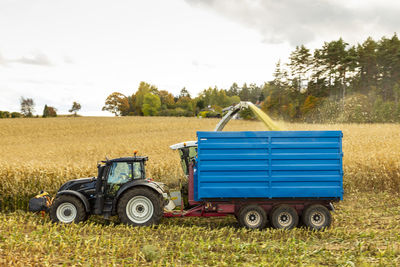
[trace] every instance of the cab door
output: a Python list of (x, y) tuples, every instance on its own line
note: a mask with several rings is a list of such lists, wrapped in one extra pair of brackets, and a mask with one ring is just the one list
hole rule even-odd
[(111, 198), (115, 196), (120, 187), (124, 184), (132, 180), (133, 178), (133, 172), (132, 163), (130, 162), (114, 162), (110, 165), (107, 178), (106, 189), (106, 195)]

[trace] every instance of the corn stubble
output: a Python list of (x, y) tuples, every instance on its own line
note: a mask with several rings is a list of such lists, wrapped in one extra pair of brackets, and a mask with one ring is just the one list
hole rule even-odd
[[(54, 194), (63, 182), (75, 178), (95, 176), (97, 161), (108, 158), (132, 155), (134, 150), (139, 150), (139, 154), (149, 156), (147, 167), (148, 177), (164, 182), (172, 187), (178, 187), (180, 180), (184, 178), (180, 167), (178, 153), (169, 149), (169, 145), (184, 141), (196, 139), (196, 130), (213, 130), (218, 120), (214, 119), (142, 117), (102, 118), (80, 117), (76, 118), (18, 119), (0, 119), (0, 192), (3, 211), (10, 211), (0, 214), (0, 264), (35, 265), (73, 264), (78, 265), (118, 265), (122, 264), (167, 265), (281, 265), (302, 263), (308, 265), (326, 264), (331, 265), (400, 264), (400, 234), (398, 222), (400, 218), (400, 148), (400, 124), (343, 124), (321, 125), (278, 123), (286, 130), (343, 130), (343, 152), (345, 201), (339, 204), (337, 212), (333, 214), (334, 220), (332, 228), (322, 232), (316, 233), (301, 229), (282, 231), (269, 229), (262, 231), (250, 231), (238, 228), (234, 218), (210, 219), (164, 219), (159, 227), (133, 228), (107, 222), (98, 217), (91, 218), (88, 223), (65, 226), (51, 224), (48, 219), (18, 210), (27, 210), (27, 200), (42, 189)], [(231, 121), (225, 130), (266, 130), (261, 122), (245, 121)]]

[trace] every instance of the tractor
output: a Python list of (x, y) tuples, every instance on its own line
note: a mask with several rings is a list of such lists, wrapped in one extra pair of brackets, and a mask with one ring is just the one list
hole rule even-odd
[(78, 223), (86, 220), (89, 215), (102, 215), (106, 218), (117, 215), (122, 223), (135, 226), (145, 226), (155, 224), (159, 222), (163, 215), (164, 206), (168, 203), (168, 195), (165, 184), (146, 179), (145, 164), (149, 157), (137, 156), (136, 150), (133, 157), (125, 157), (105, 160), (98, 164), (98, 173), (97, 177), (75, 179), (64, 183), (59, 189), (55, 197), (51, 198), (47, 193), (43, 192), (29, 201), (29, 210), (34, 212), (43, 211), (48, 212), (53, 222), (70, 223)]

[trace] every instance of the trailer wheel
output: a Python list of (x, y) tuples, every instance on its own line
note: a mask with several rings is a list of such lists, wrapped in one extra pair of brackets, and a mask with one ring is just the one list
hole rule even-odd
[(331, 224), (331, 219), (332, 221), (331, 215), (328, 209), (320, 204), (315, 204), (317, 205), (312, 205), (308, 207), (303, 211), (302, 220), (302, 221), (306, 227), (312, 230), (321, 230), (325, 228), (328, 228)]
[(148, 226), (154, 224), (158, 224), (162, 218), (163, 212), (163, 203), (160, 197), (157, 193), (150, 189), (140, 187), (138, 188), (134, 188), (123, 194), (123, 195), (119, 200), (117, 209), (119, 217), (122, 223), (135, 226)]
[(266, 213), (264, 209), (257, 205), (248, 205), (246, 206), (245, 206), (241, 209), (237, 218), (240, 225), (249, 229), (262, 229), (266, 227), (267, 221), (267, 217)]
[(86, 220), (87, 216), (83, 203), (80, 200), (73, 196), (67, 195), (61, 195), (56, 198), (50, 208), (50, 217), (53, 223), (57, 222), (69, 224), (70, 223), (78, 223)]
[(299, 219), (298, 215), (295, 209), (292, 207), (288, 205), (280, 205), (276, 207), (275, 207), (270, 214), (270, 220), (273, 227), (277, 229), (291, 229), (297, 226)]

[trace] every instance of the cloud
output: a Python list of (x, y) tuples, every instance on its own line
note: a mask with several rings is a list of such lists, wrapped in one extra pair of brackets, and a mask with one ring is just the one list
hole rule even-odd
[(358, 40), (367, 36), (376, 34), (377, 32), (381, 35), (388, 34), (392, 34), (400, 28), (400, 6), (394, 1), (390, 4), (386, 3), (382, 1), (374, 3), (365, 3), (361, 1), (358, 6), (350, 3), (352, 1), (302, 0), (282, 0), (278, 1), (272, 0), (187, 0), (185, 1), (194, 7), (205, 8), (211, 10), (229, 19), (256, 30), (263, 36), (263, 42), (274, 44), (288, 42), (292, 45), (306, 44), (316, 40), (327, 38), (337, 38), (342, 37), (350, 39), (350, 41)]
[(2, 55), (0, 52), (0, 65), (6, 65), (7, 61), (6, 60)]
[(199, 62), (199, 61), (195, 59), (191, 61), (192, 66), (193, 66), (197, 68), (214, 68), (215, 66), (216, 65), (205, 63)]
[(11, 60), (10, 61), (10, 62), (14, 62), (24, 64), (36, 65), (45, 66), (51, 66), (52, 64), (51, 62), (45, 54), (41, 53), (38, 53), (34, 55), (29, 57), (24, 57), (26, 56), (17, 59)]
[(19, 58), (13, 59), (6, 58), (4, 57), (0, 54), (0, 65), (6, 65), (10, 63), (14, 63), (25, 64), (43, 66), (49, 66), (53, 65), (52, 63), (46, 55), (42, 53), (37, 53), (30, 56), (23, 56)]
[(67, 56), (65, 56), (64, 59), (64, 63), (67, 64), (74, 64), (75, 62), (71, 57)]

